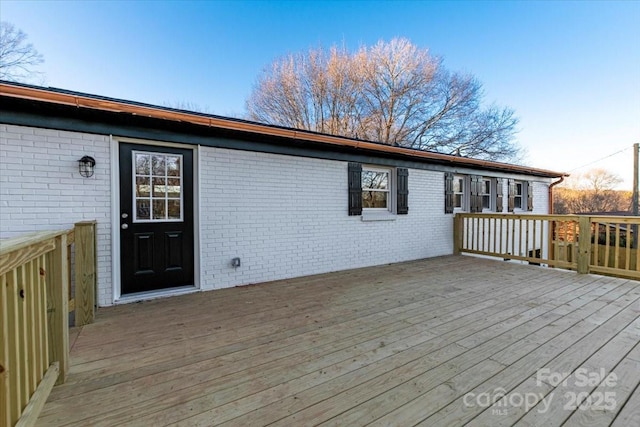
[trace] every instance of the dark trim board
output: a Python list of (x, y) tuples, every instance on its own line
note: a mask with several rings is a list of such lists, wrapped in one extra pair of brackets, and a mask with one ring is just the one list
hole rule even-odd
[(533, 171), (529, 174), (521, 174), (502, 170), (497, 167), (474, 168), (466, 165), (454, 165), (431, 159), (422, 161), (414, 160), (407, 160), (405, 156), (389, 153), (377, 153), (341, 146), (331, 146), (321, 143), (233, 131), (217, 128), (208, 128), (187, 123), (172, 122), (153, 118), (60, 105), (47, 104), (35, 101), (3, 97), (0, 109), (0, 122), (7, 124), (122, 137), (221, 148), (349, 162), (354, 162), (444, 172), (455, 170), (482, 170), (498, 172), (515, 176), (538, 176), (549, 178)]

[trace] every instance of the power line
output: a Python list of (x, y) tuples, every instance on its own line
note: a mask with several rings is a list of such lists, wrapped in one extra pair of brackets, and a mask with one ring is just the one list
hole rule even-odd
[(598, 159), (591, 162), (575, 168), (569, 171), (570, 172), (592, 165), (606, 159), (614, 156), (628, 150), (633, 148), (633, 146), (631, 146), (620, 150), (611, 154)]

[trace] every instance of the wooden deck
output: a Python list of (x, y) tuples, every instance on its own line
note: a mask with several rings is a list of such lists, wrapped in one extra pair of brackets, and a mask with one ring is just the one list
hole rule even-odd
[[(96, 322), (73, 332), (69, 382), (54, 388), (37, 425), (146, 426), (179, 425), (279, 426), (332, 425), (457, 426), (544, 425), (623, 426), (640, 425), (640, 282), (461, 256), (451, 256), (195, 294), (98, 310)], [(584, 393), (595, 407), (573, 410), (577, 393)], [(616, 374), (603, 382), (602, 371)], [(564, 385), (556, 373), (569, 375)], [(586, 377), (596, 380), (581, 387)], [(499, 399), (506, 392), (506, 402)]]

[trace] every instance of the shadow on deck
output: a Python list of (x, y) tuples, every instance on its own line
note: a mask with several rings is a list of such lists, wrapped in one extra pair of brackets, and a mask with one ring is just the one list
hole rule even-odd
[(579, 425), (638, 425), (640, 414), (640, 282), (460, 256), (452, 256), (306, 277), (101, 309), (95, 323), (73, 332), (70, 375), (66, 384), (55, 387), (39, 419), (39, 425), (283, 425), (452, 425)]

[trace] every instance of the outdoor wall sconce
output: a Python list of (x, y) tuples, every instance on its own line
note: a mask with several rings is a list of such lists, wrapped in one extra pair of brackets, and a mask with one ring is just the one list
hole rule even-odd
[(78, 161), (79, 165), (79, 172), (82, 177), (88, 178), (94, 175), (94, 169), (96, 162), (94, 158), (90, 156), (84, 156)]

